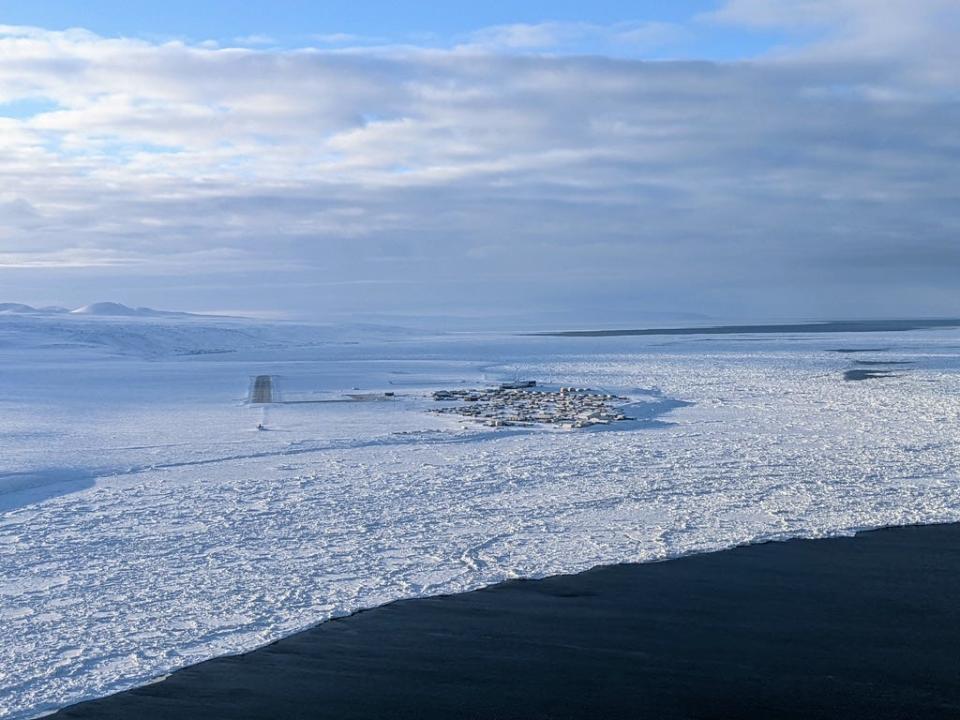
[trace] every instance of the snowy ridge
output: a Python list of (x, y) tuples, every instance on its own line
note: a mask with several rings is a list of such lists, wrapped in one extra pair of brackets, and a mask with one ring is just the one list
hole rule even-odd
[(145, 307), (132, 308), (122, 304), (113, 302), (99, 302), (80, 307), (69, 312), (75, 315), (90, 315), (116, 317), (191, 317), (190, 313), (157, 310)]
[(0, 314), (23, 314), (46, 315), (61, 314), (69, 312), (66, 308), (58, 307), (51, 307), (37, 308), (21, 303), (11, 303), (0, 303)]
[[(0, 718), (20, 718), (132, 686), (218, 654), (247, 650), (325, 619), (400, 598), (468, 590), (509, 578), (576, 572), (599, 564), (655, 560), (764, 540), (838, 535), (883, 525), (960, 521), (960, 331), (950, 331), (811, 337), (569, 340), (513, 337), (361, 338), (358, 344), (332, 343), (299, 355), (295, 343), (267, 352), (153, 357), (91, 355), (81, 363), (61, 348), (4, 352), (0, 480), (54, 479), (56, 493), (0, 507)], [(429, 413), (429, 390), (517, 377), (629, 393), (650, 408), (650, 421), (631, 431), (587, 432), (500, 431), (471, 427)], [(396, 402), (248, 407), (243, 401), (249, 376), (275, 372), (289, 392), (392, 389)], [(906, 362), (883, 379), (846, 383), (844, 373), (854, 362)]]
[(304, 325), (260, 322), (251, 320), (128, 308), (129, 312), (89, 306), (78, 310), (51, 313), (20, 311), (0, 313), (0, 351), (40, 350), (66, 352), (90, 350), (145, 357), (234, 352), (241, 350), (276, 349), (342, 342), (355, 342), (357, 338), (384, 337), (401, 337), (412, 333), (400, 328), (339, 325)]
[(119, 303), (106, 301), (88, 304), (72, 310), (58, 306), (34, 307), (23, 303), (11, 302), (0, 303), (0, 314), (20, 314), (50, 316), (67, 314), (118, 317), (204, 317), (193, 313), (159, 310), (146, 307), (130, 307)]
[(77, 315), (90, 315), (120, 317), (190, 317), (191, 313), (157, 310), (145, 307), (134, 308), (115, 302), (99, 302), (90, 304), (71, 310), (60, 306), (34, 307), (26, 304), (13, 302), (0, 303), (0, 314), (56, 315), (70, 314)]

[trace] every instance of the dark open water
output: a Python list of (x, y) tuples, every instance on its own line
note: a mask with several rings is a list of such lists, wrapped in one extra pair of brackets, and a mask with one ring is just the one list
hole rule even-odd
[(848, 538), (764, 544), (650, 564), (612, 566), (539, 581), (514, 581), (462, 595), (402, 601), (323, 624), (248, 654), (216, 659), (175, 673), (165, 681), (61, 711), (59, 718), (221, 718), (452, 719), (677, 719), (960, 718), (960, 524), (878, 530)]

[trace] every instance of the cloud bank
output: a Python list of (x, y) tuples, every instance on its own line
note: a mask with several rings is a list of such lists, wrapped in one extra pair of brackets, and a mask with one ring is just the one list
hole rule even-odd
[[(258, 307), (320, 317), (352, 313), (565, 315), (573, 319), (624, 320), (643, 310), (705, 311), (732, 316), (957, 313), (960, 83), (954, 2), (873, 3), (860, 0), (735, 1), (677, 28), (639, 22), (608, 27), (552, 23), (491, 28), (446, 48), (389, 46), (286, 50), (151, 42), (23, 27), (0, 27), (0, 281), (16, 300), (68, 304), (90, 300), (91, 288), (110, 288), (118, 301), (169, 306)], [(659, 48), (703, 25), (778, 28), (792, 39), (746, 62), (660, 61), (572, 53), (571, 37)]]

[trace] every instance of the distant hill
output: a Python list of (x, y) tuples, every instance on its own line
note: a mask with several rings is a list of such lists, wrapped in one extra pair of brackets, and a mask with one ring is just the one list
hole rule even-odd
[(56, 306), (50, 306), (38, 308), (21, 303), (0, 303), (0, 314), (61, 314), (69, 312), (68, 309)]
[(150, 317), (173, 316), (190, 316), (190, 313), (158, 310), (144, 307), (133, 308), (119, 303), (111, 302), (99, 302), (80, 307), (69, 312), (74, 315), (88, 315), (122, 317)]
[(37, 312), (37, 309), (25, 304), (15, 303), (0, 303), (0, 312), (4, 313), (19, 314), (33, 313)]
[(310, 324), (264, 321), (246, 318), (164, 311), (141, 307), (133, 308), (119, 303), (101, 302), (71, 310), (59, 308), (36, 308), (20, 303), (0, 303), (0, 353), (14, 350), (71, 353), (103, 352), (112, 355), (129, 355), (149, 358), (227, 353), (255, 350), (291, 348), (310, 348), (333, 344), (354, 344), (361, 341), (394, 339), (416, 335), (414, 331), (390, 326)]
[(98, 302), (71, 310), (62, 307), (52, 306), (38, 308), (22, 303), (9, 302), (0, 304), (0, 314), (35, 315), (58, 315), (65, 314), (85, 316), (124, 317), (196, 317), (192, 313), (158, 310), (145, 307), (131, 307), (115, 302)]

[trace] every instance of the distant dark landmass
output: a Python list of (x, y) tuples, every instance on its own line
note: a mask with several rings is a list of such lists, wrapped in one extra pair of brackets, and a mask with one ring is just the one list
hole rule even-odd
[(401, 601), (327, 622), (247, 654), (218, 658), (174, 673), (160, 682), (62, 710), (57, 718), (253, 720), (267, 719), (408, 720), (668, 720), (955, 719), (960, 717), (960, 524), (885, 529), (845, 538), (768, 543), (655, 563), (613, 566), (536, 581), (512, 581), (466, 594)]
[(628, 336), (758, 334), (793, 333), (852, 333), (875, 332), (900, 332), (913, 330), (960, 327), (960, 319), (919, 319), (917, 320), (878, 320), (834, 321), (788, 324), (728, 325), (699, 327), (587, 330), (538, 332), (528, 334), (538, 336), (569, 337), (605, 337)]

